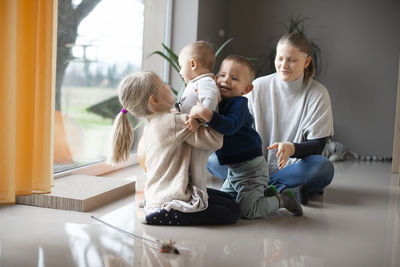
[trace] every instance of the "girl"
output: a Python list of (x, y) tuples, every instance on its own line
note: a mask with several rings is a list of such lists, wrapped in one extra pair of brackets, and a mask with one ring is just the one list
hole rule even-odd
[(202, 192), (189, 182), (189, 166), (191, 150), (194, 147), (210, 150), (218, 150), (222, 145), (222, 135), (208, 127), (200, 127), (196, 134), (184, 127), (188, 115), (179, 113), (170, 113), (175, 104), (175, 98), (169, 86), (164, 84), (158, 76), (151, 72), (142, 72), (130, 75), (121, 81), (119, 88), (119, 98), (123, 108), (114, 121), (112, 139), (112, 150), (111, 161), (115, 163), (125, 161), (129, 156), (129, 151), (133, 141), (133, 133), (126, 113), (129, 112), (136, 117), (144, 117), (146, 122), (143, 134), (143, 139), (146, 157), (147, 177), (145, 188), (145, 195), (146, 203), (145, 210), (146, 216), (143, 222), (148, 224), (181, 225), (228, 224), (236, 222), (240, 216), (240, 207), (229, 195), (217, 190), (206, 189), (209, 196), (207, 209), (199, 211), (195, 208), (202, 197)]

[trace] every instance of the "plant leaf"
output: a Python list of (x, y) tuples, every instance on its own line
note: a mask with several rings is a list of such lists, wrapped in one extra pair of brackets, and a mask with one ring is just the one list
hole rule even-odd
[(229, 39), (222, 44), (218, 49), (215, 54), (215, 57), (217, 57), (225, 46), (230, 43), (233, 39), (234, 38), (231, 38)]
[(178, 91), (176, 90), (171, 86), (171, 90), (173, 91), (174, 95), (178, 95)]
[(247, 57), (246, 58), (247, 60), (252, 61), (257, 61), (258, 59), (259, 58)]
[(178, 56), (169, 48), (163, 43), (162, 44), (162, 45), (167, 52), (168, 52), (169, 56), (171, 59), (172, 60), (173, 60), (175, 64), (179, 67), (179, 63)]
[(168, 61), (175, 70), (176, 70), (179, 74), (180, 70), (178, 66), (177, 67), (174, 61), (162, 52), (160, 51), (155, 51), (151, 53), (148, 57), (149, 57), (156, 54), (162, 57)]

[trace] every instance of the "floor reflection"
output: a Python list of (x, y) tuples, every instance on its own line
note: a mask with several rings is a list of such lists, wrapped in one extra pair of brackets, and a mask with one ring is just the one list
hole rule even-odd
[[(143, 246), (142, 266), (145, 267), (145, 266), (174, 267), (181, 267), (188, 266), (199, 267), (206, 266), (204, 261), (204, 257), (206, 249), (206, 245), (202, 243), (197, 242), (188, 240), (178, 240), (174, 242), (176, 247), (179, 251), (179, 255), (171, 253), (160, 253), (160, 251), (148, 246)], [(157, 239), (148, 234), (144, 233), (144, 237), (153, 240)]]
[(71, 251), (71, 255), (75, 262), (75, 266), (125, 266), (132, 263), (134, 258), (133, 247), (135, 243), (133, 239), (124, 237), (121, 233), (111, 231), (100, 225), (83, 225), (71, 223), (65, 223), (65, 231), (69, 239), (69, 247)]
[[(136, 208), (136, 200), (131, 197), (123, 199), (90, 213), (71, 212), (17, 205), (0, 207), (0, 267), (29, 266), (142, 266), (214, 266), (223, 267), (242, 266), (246, 267), (255, 266), (372, 266), (400, 267), (400, 186), (398, 186), (398, 176), (390, 173), (391, 166), (386, 164), (350, 162), (343, 164), (335, 164), (335, 178), (323, 195), (311, 198), (308, 205), (304, 207), (304, 216), (294, 217), (282, 212), (264, 219), (250, 220), (240, 220), (235, 225), (213, 226), (199, 226), (177, 227), (153, 226), (141, 224), (139, 220), (140, 210)], [(181, 254), (163, 254), (158, 250), (145, 245), (142, 241), (125, 235), (90, 218), (91, 215), (129, 232), (151, 239), (174, 241)]]

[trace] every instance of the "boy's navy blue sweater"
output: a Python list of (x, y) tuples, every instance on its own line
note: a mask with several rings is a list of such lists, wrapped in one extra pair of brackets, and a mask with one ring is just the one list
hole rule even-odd
[(214, 112), (211, 121), (207, 124), (217, 131), (224, 135), (223, 147), (216, 152), (220, 165), (241, 163), (262, 155), (262, 151), (261, 147), (262, 143), (261, 139), (257, 132), (252, 128), (253, 118), (248, 109), (248, 99), (244, 97), (234, 97), (220, 102), (219, 107), (219, 113)]

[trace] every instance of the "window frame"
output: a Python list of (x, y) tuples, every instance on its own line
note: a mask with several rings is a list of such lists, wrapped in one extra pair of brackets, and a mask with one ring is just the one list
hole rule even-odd
[[(156, 0), (144, 0), (144, 26), (143, 35), (142, 70), (152, 70), (160, 76), (165, 82), (169, 82), (169, 66), (166, 60), (159, 57), (147, 57), (154, 51), (160, 49), (161, 43), (170, 44), (172, 23), (172, 12), (173, 0), (160, 1)], [(75, 174), (90, 175), (97, 176), (138, 164), (137, 153), (132, 153), (127, 161), (123, 163), (115, 165), (111, 165), (104, 161), (89, 163), (85, 165), (69, 169), (55, 173), (53, 171), (53, 178), (55, 179)], [(135, 137), (140, 139), (142, 135), (141, 134)], [(158, 20), (154, 21), (156, 17)]]

